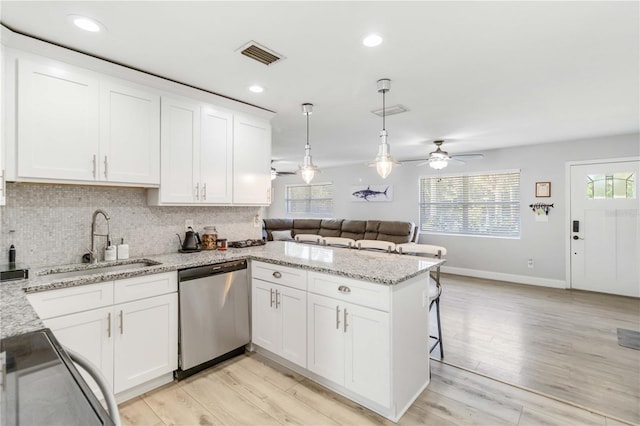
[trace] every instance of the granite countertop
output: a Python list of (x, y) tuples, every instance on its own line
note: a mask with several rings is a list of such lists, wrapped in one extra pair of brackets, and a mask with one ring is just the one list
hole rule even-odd
[(275, 241), (262, 246), (222, 251), (204, 251), (196, 253), (176, 253), (161, 255), (155, 255), (115, 262), (101, 262), (98, 266), (140, 262), (142, 259), (160, 264), (133, 269), (129, 269), (63, 278), (43, 273), (72, 271), (81, 268), (90, 269), (96, 265), (71, 265), (31, 269), (30, 274), (31, 278), (24, 280), (4, 282), (0, 284), (0, 339), (45, 327), (26, 298), (26, 293), (62, 288), (165, 272), (235, 260), (250, 259), (348, 277), (385, 285), (395, 285), (434, 268), (444, 262), (443, 260), (344, 248), (327, 247), (291, 242)]

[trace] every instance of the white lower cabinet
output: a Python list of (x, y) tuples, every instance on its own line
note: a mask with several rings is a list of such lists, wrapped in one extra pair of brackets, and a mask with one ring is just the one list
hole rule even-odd
[(389, 313), (352, 304), (316, 294), (308, 294), (308, 369), (313, 372), (336, 383), (357, 394), (386, 407), (390, 402), (390, 380)]
[[(109, 383), (113, 393), (117, 394), (177, 370), (178, 315), (177, 273), (170, 273), (144, 276), (109, 282), (28, 294), (28, 298), (46, 327), (50, 328), (61, 344), (77, 352), (98, 367)], [(93, 391), (97, 391), (97, 385), (83, 373)], [(123, 302), (114, 305), (115, 300)], [(104, 306), (95, 307), (99, 303)]]
[(307, 346), (306, 335), (306, 305), (307, 295), (304, 291), (256, 279), (252, 279), (252, 342), (302, 367), (306, 367)]

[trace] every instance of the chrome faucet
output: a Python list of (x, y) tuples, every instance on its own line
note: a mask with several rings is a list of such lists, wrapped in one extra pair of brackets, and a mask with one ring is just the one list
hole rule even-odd
[[(108, 242), (110, 239), (109, 222), (110, 218), (108, 214), (102, 209), (97, 209), (93, 214), (92, 218), (91, 231), (91, 240), (90, 259), (90, 263), (94, 264), (98, 262), (98, 255), (97, 250), (95, 244), (95, 236), (101, 236), (106, 237)], [(106, 220), (107, 226), (107, 234), (100, 234), (96, 233), (96, 221), (98, 214), (102, 214)]]

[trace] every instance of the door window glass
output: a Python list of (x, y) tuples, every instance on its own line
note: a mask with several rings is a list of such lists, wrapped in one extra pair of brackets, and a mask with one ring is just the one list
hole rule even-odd
[(587, 199), (636, 199), (636, 177), (634, 173), (628, 172), (619, 172), (617, 173), (593, 174), (587, 175), (587, 186), (586, 191), (587, 195)]

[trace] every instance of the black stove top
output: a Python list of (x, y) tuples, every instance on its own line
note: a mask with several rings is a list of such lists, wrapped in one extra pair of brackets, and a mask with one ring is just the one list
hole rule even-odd
[(261, 239), (246, 239), (248, 240), (233, 241), (228, 243), (228, 247), (235, 248), (244, 248), (265, 245), (265, 242)]

